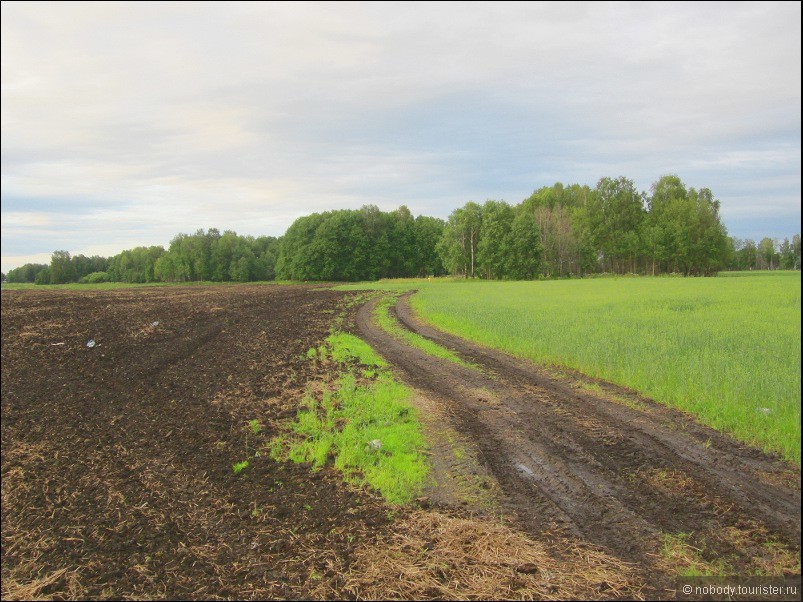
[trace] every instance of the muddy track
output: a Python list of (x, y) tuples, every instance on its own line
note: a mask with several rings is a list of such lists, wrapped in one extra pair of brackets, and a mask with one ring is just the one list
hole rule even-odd
[[(401, 325), (454, 351), (478, 368), (467, 368), (432, 357), (410, 347), (376, 327), (370, 317), (375, 303), (363, 305), (356, 320), (360, 334), (394, 365), (407, 382), (441, 404), (453, 427), (474, 441), (487, 468), (501, 486), (503, 507), (517, 516), (522, 527), (535, 534), (561, 533), (576, 537), (643, 568), (644, 579), (658, 591), (673, 579), (662, 564), (661, 548), (665, 535), (692, 534), (695, 545), (710, 560), (727, 559), (729, 570), (742, 574), (754, 569), (755, 559), (769, 543), (782, 546), (794, 556), (800, 550), (800, 475), (792, 467), (694, 422), (691, 418), (611, 385), (603, 385), (608, 395), (602, 396), (581, 391), (576, 378), (558, 380), (531, 364), (434, 329), (417, 320), (403, 296), (395, 308)], [(612, 393), (627, 403), (611, 400)]]

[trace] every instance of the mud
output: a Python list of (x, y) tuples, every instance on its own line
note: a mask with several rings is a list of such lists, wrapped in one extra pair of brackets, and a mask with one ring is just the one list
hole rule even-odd
[(477, 367), (469, 368), (434, 358), (408, 346), (376, 327), (370, 317), (374, 303), (362, 307), (357, 317), (358, 332), (397, 368), (401, 378), (439, 406), (450, 426), (475, 444), (484, 468), (495, 477), (501, 492), (500, 503), (505, 512), (515, 514), (522, 529), (543, 539), (556, 535), (581, 541), (639, 567), (648, 596), (664, 596), (673, 588), (679, 567), (666, 551), (666, 542), (682, 540), (688, 557), (729, 574), (779, 573), (799, 573), (800, 535), (800, 472), (794, 467), (695, 422), (691, 417), (655, 403), (627, 390), (601, 382), (602, 395), (582, 391), (588, 382), (578, 375), (565, 374), (560, 378), (525, 361), (471, 343), (428, 326), (414, 316), (404, 296), (396, 305), (396, 315), (403, 326), (448, 348)]

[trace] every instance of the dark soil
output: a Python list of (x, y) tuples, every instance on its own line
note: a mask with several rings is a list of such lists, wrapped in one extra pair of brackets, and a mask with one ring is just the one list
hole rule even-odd
[[(358, 333), (394, 365), (403, 379), (443, 407), (452, 427), (476, 444), (482, 462), (499, 484), (503, 509), (515, 515), (523, 529), (542, 538), (554, 535), (578, 539), (639, 567), (648, 597), (665, 597), (674, 585), (677, 572), (687, 560), (706, 564), (721, 574), (799, 574), (801, 489), (799, 470), (776, 458), (751, 449), (716, 431), (697, 424), (691, 417), (651, 402), (627, 390), (602, 383), (600, 395), (581, 390), (585, 382), (576, 374), (558, 378), (529, 363), (473, 344), (430, 327), (414, 317), (404, 297), (395, 308), (402, 325), (454, 351), (479, 369), (467, 368), (426, 355), (382, 331), (370, 319), (374, 302), (362, 307), (357, 317)], [(681, 542), (682, 560), (667, 551), (666, 542)]]
[[(349, 597), (342, 585), (356, 546), (380, 534), (389, 520), (386, 507), (378, 497), (349, 488), (331, 469), (311, 474), (309, 467), (252, 456), (277, 432), (279, 421), (293, 415), (307, 383), (322, 376), (301, 354), (322, 341), (347, 294), (301, 286), (223, 286), (219, 287), (145, 288), (98, 292), (48, 291), (2, 291), (2, 560), (3, 595), (85, 598), (243, 599)], [(236, 476), (231, 465), (250, 457), (250, 466)], [(258, 436), (247, 425), (254, 418), (263, 425)]]
[[(371, 304), (352, 310), (353, 295), (309, 286), (195, 286), (90, 291), (2, 291), (2, 598), (211, 599), (349, 598), (381, 581), (381, 598), (412, 590), (424, 598), (451, 596), (441, 561), (429, 563), (439, 588), (406, 590), (365, 562), (392, 541), (406, 541), (399, 529), (408, 510), (391, 510), (377, 495), (345, 485), (337, 472), (271, 460), (265, 447), (295, 413), (308, 385), (326, 380), (329, 367), (305, 359), (306, 350), (322, 343), (337, 315), (385, 356), (432, 410), (434, 432), (448, 433), (449, 442), (433, 441), (434, 465), (457, 475), (464, 500), (477, 488), (480, 507), (500, 510), (549, 552), (543, 566), (564, 555), (573, 572), (508, 573), (512, 583), (533, 578), (533, 592), (589, 592), (587, 597), (672, 597), (675, 572), (688, 557), (733, 574), (800, 572), (800, 475), (797, 469), (626, 390), (598, 382), (602, 395), (582, 390), (588, 379), (569, 374), (560, 379), (532, 365), (438, 331), (416, 320), (404, 300), (396, 306), (401, 324), (454, 350), (479, 368), (465, 368), (424, 355), (379, 330), (370, 320)], [(412, 511), (417, 536), (429, 542), (424, 550), (400, 548), (409, 558), (389, 557), (383, 566), (411, 566), (408, 579), (424, 579), (420, 564), (440, 547), (445, 517), (433, 522)], [(615, 558), (632, 589), (615, 590), (590, 568), (595, 556)], [(667, 534), (684, 543), (681, 559), (668, 557), (664, 545)], [(456, 521), (471, 533), (482, 534), (485, 517), (474, 523)], [(468, 511), (463, 501), (444, 510), (451, 516)], [(249, 466), (235, 475), (233, 464), (249, 459)], [(258, 435), (248, 425), (253, 419), (262, 425)], [(417, 532), (432, 523), (433, 533)], [(450, 457), (456, 440), (462, 448)]]

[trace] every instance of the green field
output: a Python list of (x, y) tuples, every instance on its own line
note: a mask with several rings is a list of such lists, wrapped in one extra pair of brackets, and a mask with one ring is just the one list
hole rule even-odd
[(589, 375), (633, 388), (656, 400), (697, 415), (702, 422), (764, 449), (774, 451), (799, 464), (801, 432), (801, 278), (799, 272), (764, 272), (759, 275), (744, 272), (730, 277), (704, 278), (600, 278), (535, 282), (441, 281), (384, 281), (363, 288), (419, 289), (411, 302), (418, 314), (433, 325), (472, 340), (513, 353), (542, 364), (572, 367)]

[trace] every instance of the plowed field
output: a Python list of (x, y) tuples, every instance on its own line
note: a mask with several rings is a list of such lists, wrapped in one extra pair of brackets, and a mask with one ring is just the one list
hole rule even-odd
[[(364, 534), (375, 538), (389, 520), (380, 499), (348, 488), (332, 470), (312, 473), (303, 465), (252, 460), (248, 469), (235, 476), (231, 465), (246, 458), (246, 432), (251, 449), (271, 436), (279, 419), (293, 414), (307, 382), (316, 377), (311, 363), (301, 360), (303, 353), (326, 335), (343, 294), (305, 287), (241, 287), (138, 288), (107, 292), (2, 292), (2, 570), (4, 594), (87, 598), (295, 598), (344, 596), (343, 577)], [(246, 423), (256, 418), (263, 431), (255, 437)]]

